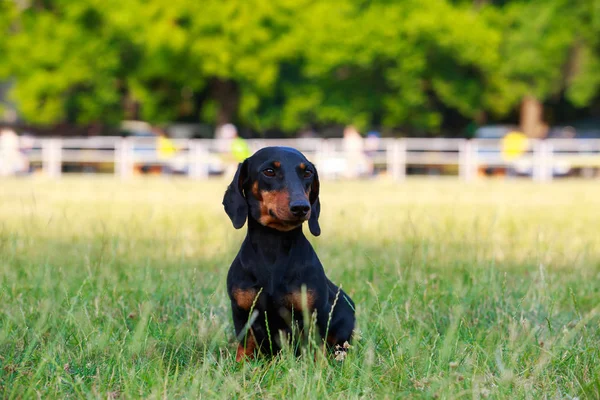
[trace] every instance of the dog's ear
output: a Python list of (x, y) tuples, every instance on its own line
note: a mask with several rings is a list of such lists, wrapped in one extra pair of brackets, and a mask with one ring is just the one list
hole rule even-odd
[(314, 168), (314, 176), (311, 188), (309, 199), (311, 206), (311, 214), (308, 223), (310, 232), (315, 236), (319, 236), (321, 232), (320, 226), (318, 221), (320, 212), (320, 207), (319, 192), (320, 186), (318, 174), (316, 168)]
[(233, 179), (226, 191), (223, 200), (223, 204), (225, 211), (231, 220), (235, 228), (238, 229), (242, 228), (248, 216), (248, 207), (246, 199), (243, 192), (243, 185), (247, 178), (248, 174), (248, 161), (247, 159), (242, 163), (240, 163)]

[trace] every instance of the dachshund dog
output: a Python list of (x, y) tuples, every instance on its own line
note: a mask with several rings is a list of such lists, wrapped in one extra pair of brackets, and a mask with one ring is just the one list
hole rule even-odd
[(355, 323), (355, 306), (350, 297), (327, 278), (322, 265), (302, 229), (303, 222), (307, 221), (310, 232), (315, 236), (320, 235), (319, 216), (320, 211), (318, 174), (316, 168), (296, 149), (284, 147), (267, 147), (258, 151), (239, 165), (233, 180), (226, 190), (223, 201), (224, 209), (236, 229), (242, 228), (247, 220), (247, 234), (228, 272), (227, 289), (230, 298), (235, 331), (239, 341), (236, 360), (241, 361), (246, 357), (253, 358), (257, 352), (272, 356), (282, 349), (281, 337), (292, 338), (293, 332), (302, 332), (305, 324), (303, 316), (309, 313), (316, 319), (317, 330), (321, 339), (331, 349), (351, 341)]

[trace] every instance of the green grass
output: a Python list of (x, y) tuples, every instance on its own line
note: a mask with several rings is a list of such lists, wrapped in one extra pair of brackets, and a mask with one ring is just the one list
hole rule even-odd
[(597, 182), (559, 182), (544, 186), (527, 182), (488, 182), (469, 185), (447, 180), (413, 181), (398, 185), (378, 182), (322, 184), (322, 235), (311, 240), (330, 278), (344, 287), (357, 303), (358, 337), (345, 362), (284, 354), (274, 359), (236, 364), (234, 338), (225, 286), (226, 273), (245, 232), (234, 230), (220, 205), (226, 182), (205, 183), (164, 179), (138, 180), (126, 183), (106, 179), (78, 177), (54, 182), (43, 180), (2, 180), (0, 190), (0, 398), (17, 398), (285, 398), (600, 398), (600, 187)]

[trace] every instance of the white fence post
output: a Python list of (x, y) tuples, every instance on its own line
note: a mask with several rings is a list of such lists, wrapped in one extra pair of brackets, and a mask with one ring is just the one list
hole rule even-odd
[(553, 176), (552, 154), (553, 150), (551, 144), (543, 140), (535, 140), (533, 147), (533, 154), (532, 161), (533, 159), (532, 173), (534, 181), (541, 182), (547, 182), (552, 180)]
[(544, 149), (545, 168), (546, 174), (546, 181), (552, 181), (553, 179), (554, 168), (553, 164), (553, 155), (554, 151), (552, 143), (545, 140), (543, 143)]
[(539, 139), (534, 139), (536, 140), (532, 140), (532, 158), (531, 156), (532, 164), (531, 166), (532, 170), (532, 179), (539, 182), (542, 181), (542, 176), (543, 174), (541, 166), (542, 162), (541, 156), (542, 156), (540, 147), (540, 143)]
[(189, 140), (189, 152), (188, 156), (189, 164), (189, 174), (191, 178), (198, 179), (207, 179), (209, 175), (208, 166), (208, 158), (209, 152), (205, 148), (200, 141), (196, 140)]
[(62, 139), (58, 138), (53, 138), (49, 139), (42, 140), (42, 165), (44, 173), (49, 177), (54, 178), (58, 178), (61, 176), (62, 168)]
[(315, 151), (315, 160), (320, 160), (316, 162), (323, 162), (321, 161), (325, 159), (325, 154), (326, 146), (325, 139), (318, 139), (318, 140)]
[(387, 154), (387, 170), (391, 177), (395, 181), (403, 181), (406, 177), (406, 165), (407, 147), (405, 139), (393, 139), (388, 145), (386, 150)]
[(122, 179), (126, 179), (130, 178), (133, 174), (133, 147), (130, 139), (126, 138), (122, 138), (116, 142), (115, 147), (115, 173)]
[(477, 175), (477, 167), (478, 169), (477, 158), (478, 146), (474, 141), (470, 140), (463, 140), (459, 145), (459, 174), (462, 179), (466, 181), (471, 181), (475, 179)]
[(121, 176), (121, 162), (120, 160), (122, 149), (123, 138), (121, 138), (115, 141), (114, 150), (114, 175), (117, 176)]
[(470, 159), (469, 157), (470, 166), (471, 180), (475, 180), (478, 176), (479, 162), (479, 144), (475, 141), (469, 140), (470, 144)]
[[(334, 148), (335, 149), (333, 142), (327, 139), (323, 139), (322, 143), (321, 150), (322, 163), (324, 163), (328, 160), (332, 159), (335, 154)], [(322, 171), (320, 176), (326, 179), (332, 179), (336, 177), (336, 172), (330, 172)]]
[(387, 172), (392, 179), (395, 179), (394, 173), (395, 173), (394, 147), (394, 143), (395, 141), (393, 139), (387, 144), (386, 149), (386, 168)]
[(459, 177), (463, 180), (467, 181), (467, 167), (468, 163), (467, 156), (467, 146), (468, 140), (464, 139), (459, 143), (458, 154), (459, 173)]

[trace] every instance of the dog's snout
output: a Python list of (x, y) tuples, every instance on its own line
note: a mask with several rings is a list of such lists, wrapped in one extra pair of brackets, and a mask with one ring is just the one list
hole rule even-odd
[(297, 217), (302, 217), (306, 216), (310, 209), (310, 204), (306, 201), (294, 201), (290, 203), (290, 210), (293, 215)]

